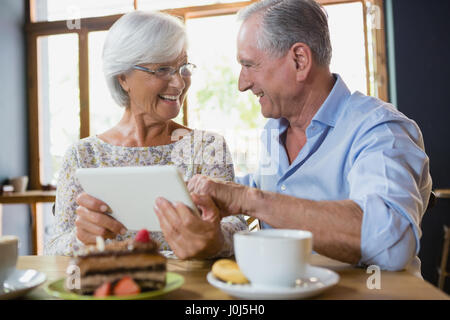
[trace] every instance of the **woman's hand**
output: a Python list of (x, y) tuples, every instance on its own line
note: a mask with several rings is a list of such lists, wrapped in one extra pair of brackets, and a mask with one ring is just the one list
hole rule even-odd
[(76, 234), (78, 239), (85, 244), (95, 244), (97, 235), (107, 239), (114, 238), (119, 234), (123, 234), (126, 232), (126, 228), (119, 222), (106, 213), (110, 210), (106, 204), (100, 200), (91, 196), (84, 192), (77, 196), (76, 202), (79, 205), (76, 210), (77, 215), (78, 215), (75, 223), (76, 227)]
[(222, 217), (239, 214), (245, 214), (244, 206), (247, 193), (249, 189), (245, 186), (233, 182), (216, 180), (207, 176), (197, 174), (189, 180), (187, 187), (188, 187), (189, 192), (202, 195), (209, 195), (212, 199), (219, 209)]
[(215, 255), (222, 249), (224, 242), (224, 238), (221, 230), (220, 223), (221, 218), (217, 207), (209, 196), (192, 194), (192, 198), (197, 207), (201, 210), (202, 216), (198, 218), (188, 207), (181, 203), (173, 204), (163, 198), (158, 198), (155, 203), (154, 211), (158, 217), (162, 231), (167, 242), (177, 257), (181, 259), (189, 259), (193, 258), (202, 259), (211, 257)]

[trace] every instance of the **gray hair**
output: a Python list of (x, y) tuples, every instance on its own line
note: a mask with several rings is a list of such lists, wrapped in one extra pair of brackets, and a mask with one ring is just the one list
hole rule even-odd
[(114, 101), (119, 105), (125, 107), (129, 105), (129, 97), (126, 91), (124, 91), (117, 78), (120, 75), (128, 73), (134, 65), (142, 64), (167, 62), (176, 59), (182, 51), (187, 49), (187, 37), (184, 25), (179, 18), (160, 12), (152, 12), (135, 11), (126, 14), (116, 21), (109, 30), (103, 49), (103, 69), (107, 84)]
[(261, 23), (261, 27), (257, 45), (260, 50), (267, 50), (273, 56), (281, 56), (289, 50), (294, 43), (301, 42), (309, 46), (317, 63), (323, 66), (329, 66), (331, 59), (332, 52), (326, 12), (322, 8), (315, 0), (264, 0), (255, 3), (241, 10), (238, 15), (238, 19), (242, 21), (246, 20), (255, 14), (260, 14), (262, 18)]

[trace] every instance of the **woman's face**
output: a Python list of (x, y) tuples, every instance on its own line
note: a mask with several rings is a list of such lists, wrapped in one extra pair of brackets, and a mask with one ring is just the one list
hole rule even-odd
[(185, 98), (188, 89), (191, 83), (190, 77), (183, 77), (180, 75), (179, 68), (188, 62), (186, 52), (182, 52), (175, 60), (166, 63), (148, 64), (139, 65), (152, 70), (156, 70), (162, 67), (170, 67), (174, 68), (178, 71), (167, 79), (163, 79), (154, 74), (149, 73), (141, 70), (133, 70), (128, 74), (120, 76), (119, 80), (124, 90), (128, 92), (132, 111), (138, 114), (144, 113), (153, 119), (159, 121), (166, 121), (175, 118), (178, 114)]

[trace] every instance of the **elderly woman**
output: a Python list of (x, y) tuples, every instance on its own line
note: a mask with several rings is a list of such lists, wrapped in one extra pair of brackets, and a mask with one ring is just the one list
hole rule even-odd
[[(234, 180), (234, 171), (228, 149), (222, 137), (211, 133), (187, 128), (173, 121), (179, 112), (191, 82), (191, 75), (195, 66), (187, 61), (187, 38), (184, 26), (179, 19), (163, 13), (134, 11), (120, 18), (110, 29), (103, 50), (104, 73), (113, 98), (124, 110), (123, 117), (118, 124), (102, 134), (82, 139), (70, 147), (65, 155), (58, 182), (55, 209), (55, 235), (45, 246), (46, 255), (72, 255), (82, 244), (94, 244), (97, 236), (112, 239), (124, 239), (134, 236), (136, 231), (126, 230), (124, 226), (109, 216), (107, 204), (85, 193), (74, 175), (77, 168), (96, 167), (166, 165), (176, 165), (183, 173), (186, 181), (198, 173), (227, 181)], [(172, 252), (180, 258), (201, 258), (232, 255), (233, 251), (232, 238), (234, 232), (247, 228), (244, 220), (240, 217), (229, 217), (221, 219), (219, 212), (203, 210), (202, 217), (195, 216), (182, 204), (172, 204), (164, 199), (158, 199), (155, 209), (163, 232), (152, 232), (152, 238), (158, 241), (163, 252)], [(209, 197), (193, 194), (193, 200), (200, 209), (208, 207)], [(178, 157), (179, 150), (189, 150), (191, 161)], [(217, 155), (224, 155), (220, 160)]]

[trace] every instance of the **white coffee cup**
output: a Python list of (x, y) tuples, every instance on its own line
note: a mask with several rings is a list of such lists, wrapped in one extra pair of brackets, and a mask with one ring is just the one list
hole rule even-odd
[(307, 270), (312, 249), (313, 237), (311, 232), (301, 230), (279, 229), (265, 229), (254, 232), (242, 231), (234, 234), (234, 246), (236, 261), (240, 269), (250, 282), (252, 286), (259, 287), (294, 287), (297, 279), (303, 278)]
[(25, 192), (27, 188), (28, 184), (28, 176), (19, 176), (21, 177), (16, 177), (9, 179), (11, 186), (12, 184), (14, 188), (14, 192)]
[(2, 286), (4, 282), (8, 277), (8, 276), (12, 274), (15, 269), (17, 261), (18, 255), (18, 243), (19, 239), (15, 236), (9, 235), (0, 236), (0, 286)]

